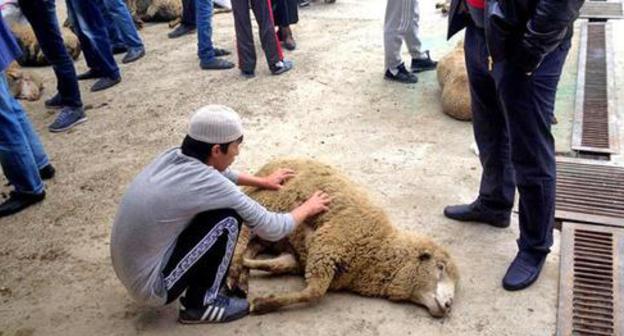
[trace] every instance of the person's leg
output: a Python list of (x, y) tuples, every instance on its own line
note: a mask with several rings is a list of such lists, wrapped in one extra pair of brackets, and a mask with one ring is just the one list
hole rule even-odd
[[(212, 40), (212, 27), (213, 5), (212, 0), (195, 0), (196, 19), (198, 44), (198, 56), (200, 60), (200, 67), (205, 70), (216, 70), (229, 69), (234, 67), (233, 63), (221, 58), (217, 58), (216, 50), (213, 45)], [(226, 51), (220, 50), (221, 53), (229, 53)]]
[(18, 193), (34, 195), (43, 194), (44, 186), (39, 174), (39, 169), (48, 164), (48, 159), (45, 153), (37, 135), (34, 131), (23, 109), (10, 94), (7, 81), (4, 72), (0, 72), (0, 164), (5, 175)]
[(118, 29), (120, 40), (130, 49), (140, 49), (144, 48), (144, 45), (134, 23), (127, 6), (123, 0), (103, 0), (105, 2), (114, 26)]
[(515, 184), (513, 168), (511, 163), (508, 127), (505, 117), (496, 97), (496, 89), (495, 82), (488, 68), (488, 55), (483, 31), (471, 25), (466, 28), (464, 47), (471, 97), (471, 106), (475, 139), (479, 149), (482, 172), (479, 195), (476, 201), (472, 204), (447, 207), (444, 214), (448, 217), (459, 220), (484, 222), (499, 227), (504, 227), (508, 226), (515, 193)]
[(195, 0), (184, 0), (182, 1), (183, 5), (183, 9), (181, 21), (181, 24), (190, 27), (196, 27), (196, 9)]
[(43, 52), (46, 57), (52, 65), (57, 79), (58, 98), (56, 102), (51, 102), (54, 107), (68, 106), (71, 107), (82, 107), (82, 102), (74, 65), (72, 60), (65, 47), (56, 14), (55, 1), (34, 0), (30, 1), (24, 0), (19, 1), (22, 12), (30, 22), (36, 37)]
[(102, 15), (106, 24), (106, 29), (109, 40), (113, 50), (118, 50), (122, 49), (127, 48), (126, 44), (122, 38), (120, 30), (114, 18), (111, 10), (112, 6), (112, 2), (108, 0), (103, 0), (100, 4), (101, 6), (100, 11)]
[(180, 318), (181, 322), (225, 322), (242, 316), (247, 313), (247, 305), (245, 300), (238, 299), (233, 306), (224, 301), (234, 300), (219, 294), (224, 283), (238, 237), (242, 220), (233, 210), (224, 209), (205, 212), (197, 215), (180, 235), (177, 240), (176, 245), (163, 270), (164, 282), (167, 293), (167, 303), (172, 302), (185, 292), (180, 301), (181, 305)]
[(406, 31), (410, 24), (410, 19), (408, 21), (406, 9), (410, 2), (414, 0), (387, 0), (384, 26), (384, 42), (385, 64), (385, 73), (384, 75), (386, 79), (393, 80), (404, 83), (416, 83), (418, 80), (416, 76), (407, 71), (401, 58), (401, 48)]
[(250, 0), (253, 12), (257, 22), (260, 36), (261, 43), (263, 48), (268, 65), (273, 70), (279, 62), (283, 60), (283, 53), (276, 34), (272, 10), (271, 4), (271, 0)]
[(235, 27), (238, 56), (239, 69), (244, 73), (254, 74), (256, 63), (256, 54), (255, 49), (250, 15), (249, 0), (232, 0), (232, 5)]
[(424, 52), (422, 50), (422, 44), (418, 36), (419, 32), (419, 21), (420, 17), (418, 0), (410, 0), (408, 3), (408, 8), (407, 13), (411, 13), (410, 24), (405, 35), (405, 39), (406, 45), (410, 53), (412, 59), (410, 67), (412, 72), (419, 72), (436, 69), (437, 63), (438, 62), (432, 61), (428, 51)]
[(112, 50), (107, 34), (105, 21), (100, 12), (101, 0), (92, 0), (88, 1), (78, 0), (67, 0), (68, 6), (72, 13), (73, 19), (77, 27), (78, 35), (88, 65), (93, 71), (95, 75), (111, 79), (120, 79), (120, 72), (113, 57)]

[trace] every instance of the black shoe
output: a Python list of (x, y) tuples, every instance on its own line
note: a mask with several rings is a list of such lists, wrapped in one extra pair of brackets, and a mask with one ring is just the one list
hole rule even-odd
[(168, 32), (168, 37), (172, 39), (180, 37), (184, 35), (193, 33), (195, 31), (196, 27), (194, 26), (190, 26), (182, 24), (179, 25), (179, 26), (169, 33)]
[(51, 109), (60, 109), (64, 106), (62, 102), (62, 99), (58, 93), (49, 99), (44, 102), (45, 107)]
[(119, 76), (115, 78), (106, 77), (100, 78), (91, 88), (91, 92), (95, 92), (107, 89), (121, 82), (121, 77)]
[(404, 64), (402, 64), (397, 67), (397, 71), (399, 71), (395, 74), (391, 74), (393, 73), (389, 70), (386, 70), (385, 74), (385, 78), (389, 80), (391, 80), (403, 83), (413, 84), (418, 82), (418, 79), (416, 75), (411, 73), (405, 68)]
[(526, 251), (519, 251), (517, 255), (509, 267), (502, 281), (503, 288), (509, 291), (521, 290), (529, 286), (536, 281), (541, 271), (547, 255), (543, 253), (534, 253)]
[(231, 54), (231, 52), (225, 49), (215, 48), (214, 47), (215, 57), (219, 57), (226, 56)]
[(113, 54), (115, 55), (125, 53), (129, 50), (128, 49), (125, 45), (117, 45), (119, 46), (114, 46), (112, 49)]
[(241, 70), (241, 75), (246, 78), (249, 79), (254, 78), (255, 76), (255, 72), (252, 70), (246, 71), (248, 70)]
[(12, 190), (8, 199), (0, 205), (0, 217), (3, 217), (11, 215), (21, 211), (32, 205), (37, 203), (41, 201), (45, 198), (45, 191), (43, 191), (39, 194), (31, 194), (19, 193)]
[(429, 51), (428, 50), (424, 52), (427, 54), (426, 58), (420, 59), (412, 59), (411, 64), (411, 71), (415, 73), (417, 73), (425, 71), (432, 70), (436, 68), (438, 62), (431, 59)]
[(54, 167), (50, 164), (48, 164), (39, 170), (39, 174), (41, 179), (44, 180), (48, 180), (54, 177), (56, 172)]
[(138, 48), (133, 48), (128, 50), (127, 54), (123, 57), (122, 62), (123, 63), (125, 64), (133, 62), (141, 58), (145, 55), (145, 49), (144, 47), (140, 47)]
[(78, 75), (77, 78), (79, 80), (85, 80), (90, 79), (101, 78), (102, 76), (101, 74), (97, 72), (92, 69), (90, 69), (84, 73)]
[(508, 227), (510, 224), (510, 214), (496, 214), (480, 209), (476, 201), (474, 203), (452, 206), (447, 206), (444, 210), (444, 215), (449, 218), (461, 221), (465, 221), (485, 223), (495, 227), (502, 228)]
[(294, 65), (292, 61), (284, 59), (276, 64), (272, 67), (270, 69), (272, 74), (275, 75), (279, 75), (284, 73), (292, 69)]
[(218, 294), (214, 301), (208, 304), (198, 308), (194, 308), (189, 306), (185, 306), (184, 298), (180, 298), (179, 322), (185, 324), (212, 323), (220, 323), (234, 321), (248, 315), (249, 311), (249, 305), (246, 299), (231, 297), (226, 296), (222, 294)]
[(208, 61), (200, 61), (200, 65), (201, 69), (206, 70), (219, 70), (230, 69), (234, 67), (235, 66), (232, 62), (219, 58), (213, 58), (212, 60)]

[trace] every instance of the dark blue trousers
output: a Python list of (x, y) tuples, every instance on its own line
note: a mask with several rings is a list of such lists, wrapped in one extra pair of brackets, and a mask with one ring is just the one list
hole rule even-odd
[(80, 93), (73, 61), (65, 48), (56, 13), (55, 0), (20, 0), (19, 3), (22, 12), (30, 23), (41, 48), (48, 61), (52, 64), (57, 80), (57, 89), (62, 101), (63, 105), (73, 107), (80, 107), (82, 104)]
[(79, 38), (85, 59), (89, 68), (93, 70), (101, 76), (112, 78), (119, 78), (120, 72), (112, 53), (112, 47), (110, 43), (107, 31), (107, 25), (100, 10), (103, 7), (102, 0), (66, 0), (70, 20), (73, 24)]
[(182, 13), (181, 24), (185, 25), (186, 26), (196, 26), (195, 0), (182, 0), (183, 8)]
[(474, 134), (480, 153), (480, 158), (483, 170), (477, 205), (481, 209), (503, 215), (509, 215), (513, 206), (516, 187), (519, 192), (519, 212), (520, 236), (518, 243), (520, 250), (538, 253), (548, 253), (553, 241), (554, 211), (556, 176), (554, 141), (551, 131), (551, 122), (553, 115), (556, 91), (562, 68), (570, 46), (570, 41), (566, 40), (556, 49), (545, 57), (544, 61), (532, 75), (528, 76), (506, 61), (497, 62), (490, 71), (488, 67), (488, 52), (483, 31), (473, 25), (468, 25), (465, 37), (465, 55), (471, 94)]

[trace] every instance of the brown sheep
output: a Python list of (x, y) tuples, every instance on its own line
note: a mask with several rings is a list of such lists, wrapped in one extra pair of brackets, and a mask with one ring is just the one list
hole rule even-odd
[(175, 20), (181, 16), (182, 10), (182, 0), (126, 0), (129, 9), (134, 19), (138, 26), (141, 26), (143, 21), (148, 22), (167, 22)]
[(470, 103), (470, 93), (464, 55), (463, 40), (456, 45), (458, 46), (440, 60), (437, 69), (437, 75), (439, 84), (441, 88), (442, 109), (444, 113), (456, 119), (461, 120), (468, 121), (472, 119), (472, 115)]
[[(29, 24), (25, 23), (15, 23), (11, 25), (11, 30), (15, 36), (18, 43), (23, 51), (23, 55), (18, 60), (19, 64), (23, 66), (45, 66), (50, 64), (43, 54), (33, 31)], [(73, 59), (77, 59), (81, 51), (80, 44), (77, 36), (70, 30), (64, 27), (61, 27), (64, 43), (66, 48)]]
[[(275, 243), (262, 241), (258, 238), (250, 238), (250, 231), (244, 228), (241, 233), (228, 278), (227, 285), (231, 291), (247, 295), (249, 269), (263, 270), (276, 274), (288, 273), (305, 274), (306, 287), (303, 291), (257, 297), (251, 301), (252, 313), (265, 313), (293, 304), (319, 301), (327, 290), (348, 290), (366, 296), (382, 297), (395, 301), (407, 301), (425, 306), (432, 316), (440, 317), (449, 313), (459, 275), (456, 266), (448, 253), (427, 237), (395, 228), (391, 223), (382, 209), (374, 205), (358, 187), (331, 167), (311, 160), (276, 160), (266, 165), (258, 172), (258, 176), (265, 176), (279, 168), (289, 168), (296, 171), (296, 176), (285, 183), (283, 188), (278, 191), (247, 189), (249, 195), (272, 211), (286, 212), (301, 203), (316, 190), (322, 190), (334, 197), (329, 211), (300, 226), (287, 238)], [(254, 259), (259, 254), (269, 252), (280, 254), (272, 259)]]
[(40, 78), (33, 74), (27, 73), (21, 69), (17, 62), (12, 62), (6, 70), (6, 75), (8, 82), (10, 91), (13, 96), (19, 99), (22, 99), (30, 101), (36, 101), (41, 97), (43, 89), (43, 83)]

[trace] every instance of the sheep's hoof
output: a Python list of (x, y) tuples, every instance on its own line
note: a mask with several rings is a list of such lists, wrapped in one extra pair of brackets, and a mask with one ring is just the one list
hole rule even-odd
[(276, 301), (275, 297), (272, 295), (267, 297), (258, 297), (252, 300), (250, 308), (250, 312), (257, 315), (272, 312), (280, 308), (281, 305)]

